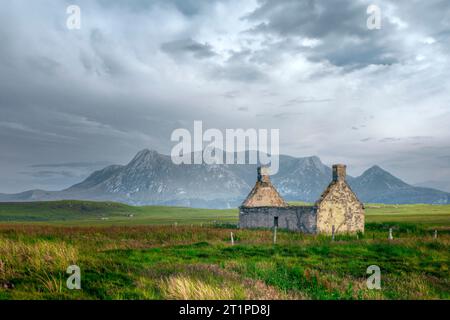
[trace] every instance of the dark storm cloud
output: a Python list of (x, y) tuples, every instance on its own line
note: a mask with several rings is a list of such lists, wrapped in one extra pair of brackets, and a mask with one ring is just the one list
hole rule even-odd
[(220, 2), (229, 2), (226, 0), (209, 0), (207, 1), (199, 0), (130, 0), (124, 1), (122, 0), (98, 0), (98, 3), (103, 7), (116, 7), (122, 10), (134, 12), (141, 12), (144, 10), (150, 10), (156, 7), (162, 7), (171, 8), (175, 9), (184, 15), (190, 17), (198, 15), (205, 11), (210, 6)]
[(289, 0), (262, 0), (259, 7), (246, 18), (256, 21), (261, 20), (268, 20), (268, 22), (261, 22), (254, 30), (258, 32), (271, 32), (286, 36), (291, 35), (305, 35), (311, 38), (323, 38), (327, 36), (334, 35), (340, 36), (341, 34), (357, 35), (362, 38), (366, 32), (365, 16), (364, 14), (367, 7), (362, 2), (342, 0), (337, 0), (329, 2), (309, 0), (305, 1)]
[(448, 39), (450, 31), (450, 3), (446, 0), (431, 0), (427, 1), (411, 0), (400, 0), (395, 2), (395, 5), (399, 8), (398, 13), (400, 17), (416, 28), (427, 32), (429, 36), (445, 39)]
[(213, 51), (211, 46), (207, 43), (203, 44), (197, 42), (191, 39), (183, 39), (177, 40), (171, 42), (163, 43), (161, 47), (162, 50), (175, 58), (182, 58), (189, 54), (198, 59), (208, 58), (217, 55)]
[[(394, 13), (399, 15), (392, 17), (388, 16), (390, 4), (387, 0), (378, 2), (337, 0), (331, 1), (307, 0), (303, 1), (291, 0), (260, 0), (261, 6), (245, 18), (255, 22), (262, 21), (250, 31), (261, 34), (273, 34), (281, 37), (283, 41), (289, 43), (291, 38), (300, 36), (321, 41), (318, 45), (312, 48), (303, 48), (290, 45), (291, 50), (301, 50), (313, 61), (326, 60), (337, 66), (341, 66), (350, 71), (356, 68), (361, 68), (371, 64), (388, 65), (401, 62), (406, 54), (399, 45), (401, 38), (406, 35), (402, 30), (402, 23), (400, 19), (405, 19), (405, 24), (411, 24), (423, 29), (431, 35), (444, 40), (448, 35), (450, 14), (448, 1), (400, 1), (395, 3), (399, 9)], [(381, 10), (382, 24), (381, 30), (368, 30), (366, 23), (368, 15), (366, 13), (367, 7), (372, 4), (378, 4)]]
[(273, 33), (286, 38), (294, 36), (300, 36), (320, 40), (321, 44), (316, 48), (296, 49), (304, 51), (311, 60), (318, 61), (325, 59), (338, 66), (361, 67), (370, 64), (391, 64), (398, 61), (394, 46), (385, 46), (389, 39), (386, 35), (393, 32), (394, 28), (390, 23), (384, 21), (382, 30), (372, 31), (368, 30), (366, 24), (367, 14), (366, 16), (367, 3), (343, 0), (337, 0), (326, 4), (322, 1), (298, 1), (294, 0), (276, 1), (263, 1), (261, 6), (247, 18), (253, 21), (266, 20), (257, 26), (253, 31), (259, 33)]

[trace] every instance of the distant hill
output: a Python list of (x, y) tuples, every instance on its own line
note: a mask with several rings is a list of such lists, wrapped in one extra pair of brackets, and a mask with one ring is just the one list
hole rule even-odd
[(441, 190), (446, 192), (450, 192), (450, 181), (440, 181), (428, 180), (430, 181), (426, 181), (414, 184), (414, 186), (419, 187), (432, 188)]
[(362, 201), (375, 203), (400, 204), (412, 204), (416, 203), (437, 204), (446, 204), (450, 203), (450, 194), (442, 191), (436, 190), (431, 188), (415, 187), (404, 182), (378, 166), (373, 166), (358, 177), (350, 180), (350, 184)]
[(100, 225), (126, 225), (171, 224), (177, 223), (181, 224), (220, 223), (225, 223), (236, 222), (238, 209), (219, 210), (190, 208), (185, 208), (165, 206), (131, 206), (121, 203), (109, 202), (69, 200), (64, 201), (16, 202), (6, 202), (0, 203), (0, 223), (17, 222), (31, 222), (70, 225), (87, 225), (91, 226)]
[[(169, 156), (160, 154), (156, 151), (142, 150), (126, 166), (112, 165), (93, 173), (85, 180), (63, 191), (52, 191), (34, 190), (12, 195), (0, 195), (0, 201), (36, 201), (72, 199), (106, 201), (116, 201), (134, 205), (163, 205), (212, 208), (227, 208), (239, 206), (253, 186), (256, 179), (256, 165), (174, 165)], [(415, 203), (442, 204), (450, 204), (450, 194), (436, 189), (411, 186), (377, 166), (373, 166), (358, 177), (347, 177), (352, 188), (363, 202), (394, 204), (411, 204)], [(281, 155), (279, 172), (272, 177), (272, 181), (284, 198), (289, 201), (300, 201), (315, 202), (331, 180), (331, 168), (323, 164), (316, 156), (299, 158)]]

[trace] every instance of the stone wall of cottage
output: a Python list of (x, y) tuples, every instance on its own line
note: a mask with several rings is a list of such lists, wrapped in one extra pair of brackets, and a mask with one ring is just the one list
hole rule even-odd
[(239, 226), (241, 228), (274, 228), (275, 219), (277, 216), (278, 228), (307, 233), (316, 233), (316, 223), (317, 219), (316, 212), (316, 208), (312, 206), (291, 206), (287, 207), (240, 207)]
[(331, 234), (334, 226), (335, 233), (349, 233), (364, 232), (364, 208), (361, 202), (357, 198), (345, 181), (341, 180), (330, 185), (325, 196), (316, 204), (317, 208), (317, 232), (320, 233)]

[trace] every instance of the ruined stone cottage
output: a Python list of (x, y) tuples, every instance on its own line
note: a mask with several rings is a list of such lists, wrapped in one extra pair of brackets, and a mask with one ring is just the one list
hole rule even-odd
[(307, 233), (320, 233), (331, 234), (334, 228), (334, 233), (349, 233), (364, 232), (364, 207), (346, 181), (346, 165), (333, 165), (332, 181), (315, 204), (311, 206), (292, 206), (286, 203), (272, 184), (266, 168), (262, 167), (258, 168), (258, 176), (256, 184), (240, 208), (239, 223), (240, 228), (271, 228), (275, 226), (285, 229)]

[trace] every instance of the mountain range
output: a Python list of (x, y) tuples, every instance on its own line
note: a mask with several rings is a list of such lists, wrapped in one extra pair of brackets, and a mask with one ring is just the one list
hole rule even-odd
[[(71, 199), (121, 202), (134, 205), (163, 205), (214, 208), (238, 207), (254, 185), (256, 178), (256, 165), (200, 165), (174, 164), (169, 156), (150, 150), (142, 150), (126, 165), (112, 165), (93, 173), (83, 181), (64, 190), (56, 191), (32, 190), (16, 194), (0, 194), (0, 202), (25, 201), (42, 201)], [(348, 176), (347, 180), (361, 201), (368, 203), (410, 204), (415, 203), (450, 204), (450, 193), (430, 188), (411, 186), (378, 166), (373, 166), (357, 177)], [(280, 154), (280, 168), (277, 174), (271, 177), (273, 183), (284, 198), (288, 201), (298, 201), (315, 202), (331, 180), (331, 168), (323, 164), (317, 156), (297, 158)]]

